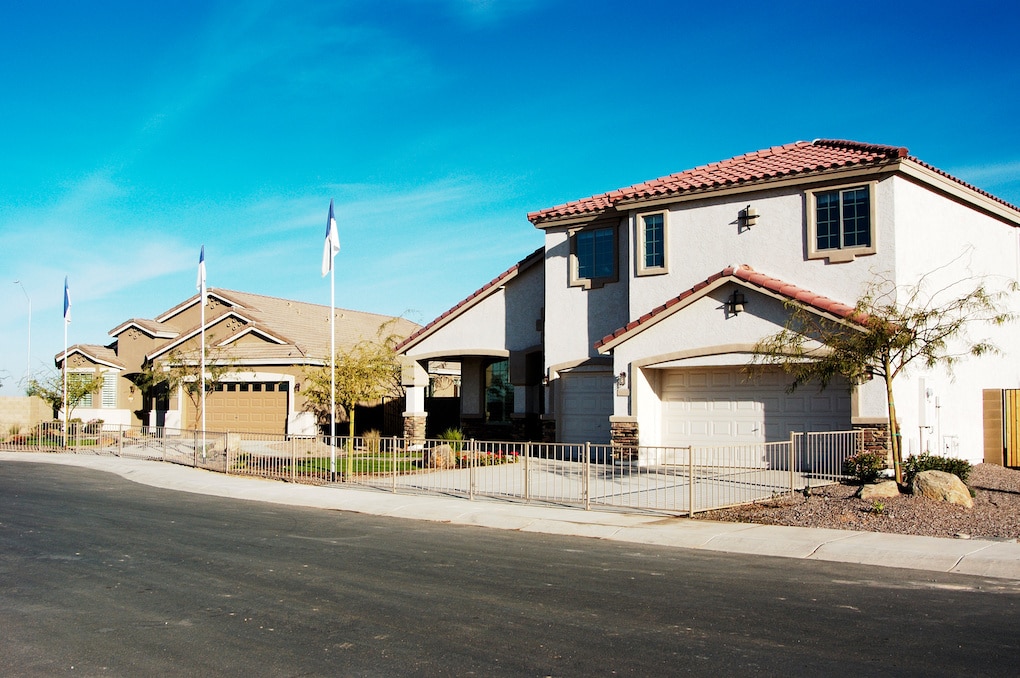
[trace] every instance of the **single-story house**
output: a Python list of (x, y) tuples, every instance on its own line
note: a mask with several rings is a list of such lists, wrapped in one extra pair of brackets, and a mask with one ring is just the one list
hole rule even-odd
[[(207, 289), (204, 330), (208, 364), (226, 365), (226, 372), (206, 398), (207, 430), (300, 435), (315, 435), (319, 423), (302, 395), (305, 370), (327, 365), (330, 346), (330, 307), (220, 288)], [(198, 365), (202, 332), (199, 293), (152, 319), (128, 319), (110, 331), (114, 341), (107, 345), (74, 345), (56, 356), (57, 367), (62, 369), (66, 358), (68, 374), (85, 373), (102, 375), (103, 387), (75, 409), (72, 415), (83, 420), (101, 419), (108, 424), (156, 426), (185, 429), (197, 426), (196, 404), (179, 388), (174, 392), (147, 387), (143, 376), (147, 370), (160, 370), (173, 361)], [(404, 338), (419, 326), (402, 318), (335, 308), (335, 343), (339, 351), (364, 340), (381, 340), (380, 332)]]

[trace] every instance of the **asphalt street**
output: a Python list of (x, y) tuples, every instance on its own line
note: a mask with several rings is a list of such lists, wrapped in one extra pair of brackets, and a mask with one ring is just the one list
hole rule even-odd
[(428, 675), (594, 676), (599, 675), (832, 675), (1015, 675), (1020, 583), (922, 571), (735, 554), (416, 521), (191, 494), (136, 484), (102, 471), (57, 465), (3, 462), (0, 471), (0, 673), (7, 676), (251, 675), (256, 676), (329, 675), (359, 676)]

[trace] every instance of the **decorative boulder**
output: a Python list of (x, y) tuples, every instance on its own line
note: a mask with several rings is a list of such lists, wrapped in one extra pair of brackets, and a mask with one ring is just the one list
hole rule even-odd
[(972, 508), (973, 500), (967, 487), (956, 475), (942, 471), (929, 470), (915, 474), (911, 486), (913, 494)]
[(428, 467), (435, 468), (453, 468), (456, 464), (456, 457), (451, 447), (445, 444), (441, 444), (431, 448), (427, 452), (426, 463)]
[(898, 484), (893, 479), (876, 483), (863, 485), (857, 493), (860, 498), (867, 501), (872, 501), (878, 499), (889, 498), (899, 496), (900, 492)]

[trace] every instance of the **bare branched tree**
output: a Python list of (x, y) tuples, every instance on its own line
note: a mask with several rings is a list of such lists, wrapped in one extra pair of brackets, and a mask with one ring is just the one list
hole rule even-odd
[(893, 385), (895, 378), (916, 362), (926, 368), (944, 367), (951, 375), (954, 366), (965, 357), (998, 353), (999, 349), (989, 341), (970, 339), (967, 329), (977, 325), (1001, 325), (1016, 319), (1007, 309), (1006, 296), (1017, 289), (1014, 282), (1004, 291), (991, 291), (984, 280), (964, 279), (934, 290), (929, 289), (930, 273), (911, 286), (898, 286), (886, 278), (876, 278), (866, 289), (846, 319), (824, 317), (795, 302), (788, 302), (789, 318), (782, 330), (759, 341), (756, 346), (751, 373), (767, 365), (778, 366), (791, 377), (790, 391), (810, 382), (826, 387), (836, 375), (843, 375), (854, 385), (878, 376), (884, 379), (891, 450), (897, 482), (902, 482), (902, 443), (897, 421)]

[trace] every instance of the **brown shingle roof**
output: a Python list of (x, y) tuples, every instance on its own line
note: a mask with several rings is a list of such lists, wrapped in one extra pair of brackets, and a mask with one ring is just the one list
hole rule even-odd
[[(208, 292), (234, 305), (206, 320), (206, 326), (214, 325), (227, 315), (235, 315), (247, 321), (246, 329), (255, 329), (286, 343), (280, 344), (268, 344), (264, 347), (248, 345), (232, 348), (228, 351), (234, 358), (256, 359), (260, 357), (291, 358), (298, 362), (316, 361), (327, 357), (330, 349), (330, 309), (326, 306), (237, 291), (210, 288)], [(385, 329), (386, 334), (406, 336), (418, 328), (417, 324), (402, 318), (346, 309), (335, 308), (335, 339), (337, 348), (350, 347), (364, 340), (379, 339), (380, 326), (390, 323)], [(172, 344), (197, 333), (201, 328), (196, 325), (189, 328), (181, 328), (178, 338), (149, 353), (153, 357), (163, 353)], [(164, 319), (197, 302), (198, 294), (161, 315)], [(219, 337), (220, 342), (229, 337)]]
[(802, 175), (818, 174), (853, 167), (874, 167), (894, 164), (907, 159), (1015, 210), (1015, 206), (910, 156), (907, 148), (840, 140), (816, 140), (812, 142), (802, 141), (753, 152), (558, 206), (530, 213), (527, 218), (536, 225), (565, 218), (597, 214), (632, 201), (651, 200), (730, 187), (762, 183)]
[[(84, 355), (96, 363), (105, 364), (121, 368), (125, 367), (124, 363), (119, 359), (114, 349), (110, 347), (106, 346), (87, 344), (76, 344), (67, 348), (66, 355), (69, 356), (77, 352)], [(55, 355), (55, 361), (58, 366), (62, 363), (65, 355), (64, 350)]]

